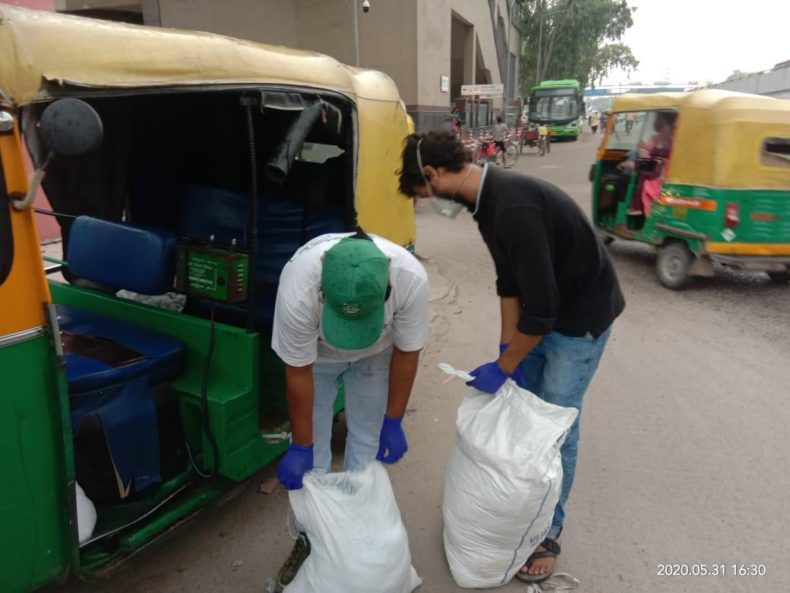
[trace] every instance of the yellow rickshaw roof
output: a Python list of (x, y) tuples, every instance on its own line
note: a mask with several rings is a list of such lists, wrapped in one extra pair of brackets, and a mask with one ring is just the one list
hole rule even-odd
[(681, 103), (686, 93), (673, 93), (637, 94), (628, 94), (617, 96), (613, 101), (611, 109), (612, 112), (643, 111), (669, 109), (677, 109)]
[(678, 114), (671, 158), (665, 181), (671, 183), (717, 187), (740, 188), (790, 189), (790, 167), (765, 164), (761, 157), (764, 141), (770, 138), (790, 139), (790, 101), (763, 96), (709, 89), (682, 93), (661, 93), (650, 95), (622, 95), (613, 102), (613, 112), (664, 110), (675, 110)]
[(213, 34), (138, 26), (0, 5), (0, 102), (16, 105), (51, 99), (47, 83), (93, 88), (129, 89), (214, 85), (274, 84), (333, 90), (354, 99), (358, 97), (395, 102), (399, 101), (398, 91), (392, 80), (383, 73), (349, 67), (326, 55), (245, 41)]

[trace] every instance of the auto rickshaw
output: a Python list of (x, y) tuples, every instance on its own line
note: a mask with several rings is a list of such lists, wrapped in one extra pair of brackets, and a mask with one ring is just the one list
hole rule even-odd
[[(278, 272), (300, 245), (322, 233), (351, 231), (357, 226), (408, 247), (415, 242), (413, 204), (398, 194), (396, 177), (403, 138), (414, 128), (392, 80), (381, 73), (347, 67), (328, 57), (205, 34), (140, 27), (1, 6), (0, 11), (0, 357), (0, 457), (4, 473), (0, 490), (0, 592), (30, 591), (74, 573), (86, 578), (102, 575), (210, 505), (222, 501), (254, 473), (286, 450), (289, 440), (283, 366), (269, 346)], [(31, 206), (40, 183), (63, 230), (63, 256), (45, 270)], [(37, 169), (29, 181), (25, 166), (26, 150)], [(66, 282), (47, 274), (62, 272)]]
[(713, 276), (715, 264), (733, 268), (766, 272), (774, 282), (787, 283), (790, 278), (790, 101), (716, 90), (702, 90), (686, 93), (664, 93), (649, 95), (625, 95), (615, 98), (604, 138), (591, 171), (593, 222), (608, 243), (616, 238), (645, 242), (658, 248), (657, 272), (660, 283), (670, 289), (682, 289), (692, 276)]

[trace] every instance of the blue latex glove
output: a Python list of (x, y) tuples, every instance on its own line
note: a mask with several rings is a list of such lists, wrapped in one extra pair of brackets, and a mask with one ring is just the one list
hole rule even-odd
[[(522, 379), (521, 364), (520, 362), (511, 376), (514, 381), (520, 386), (522, 385)], [(509, 345), (509, 344), (505, 343), (501, 343), (499, 346), (500, 357), (503, 354)]]
[(380, 434), (380, 444), (376, 460), (389, 464), (393, 464), (397, 462), (401, 459), (408, 449), (407, 439), (402, 427), (402, 422), (403, 418), (390, 418), (385, 416)]
[(314, 467), (313, 454), (313, 444), (306, 446), (302, 446), (292, 443), (286, 453), (281, 460), (278, 466), (278, 478), (285, 488), (289, 490), (295, 490), (303, 487), (303, 475)]
[(493, 361), (482, 365), (470, 372), (474, 379), (465, 384), (485, 393), (495, 394), (506, 381), (510, 377), (499, 365), (497, 361)]

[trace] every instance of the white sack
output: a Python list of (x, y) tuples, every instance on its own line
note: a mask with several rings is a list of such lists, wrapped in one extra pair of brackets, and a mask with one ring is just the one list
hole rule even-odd
[(304, 529), (310, 542), (311, 552), (294, 579), (285, 589), (286, 593), (410, 593), (423, 583), (412, 566), (407, 535), (386, 470), (380, 462), (372, 462), (363, 471), (324, 474), (312, 472), (304, 476), (304, 488), (288, 492), (297, 523)]
[(92, 536), (97, 520), (97, 515), (95, 507), (92, 501), (88, 498), (79, 484), (77, 482), (76, 487), (77, 519), (78, 527), (78, 539), (79, 543), (85, 542)]
[[(510, 581), (547, 534), (560, 493), (562, 474), (560, 448), (577, 415), (577, 410), (547, 403), (528, 391), (519, 388), (514, 381), (508, 380), (494, 396), (463, 386), (467, 393), (457, 413), (457, 441), (446, 471), (443, 510), (445, 551), (452, 574), (457, 584), (466, 588), (485, 588), (503, 585)], [(442, 363), (441, 369), (467, 381), (472, 377)]]

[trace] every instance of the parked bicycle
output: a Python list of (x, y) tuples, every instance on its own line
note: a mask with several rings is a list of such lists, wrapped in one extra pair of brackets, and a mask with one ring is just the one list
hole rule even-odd
[(518, 152), (522, 152), (524, 146), (537, 149), (540, 156), (543, 156), (551, 151), (551, 134), (546, 126), (538, 126), (531, 124), (523, 129), (522, 135)]
[(519, 154), (519, 149), (517, 140), (511, 135), (505, 140), (505, 151), (490, 137), (481, 137), (476, 151), (474, 161), (478, 164), (482, 165), (488, 163), (492, 163), (505, 168), (510, 168), (517, 162)]

